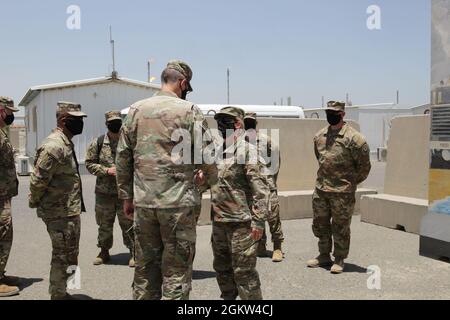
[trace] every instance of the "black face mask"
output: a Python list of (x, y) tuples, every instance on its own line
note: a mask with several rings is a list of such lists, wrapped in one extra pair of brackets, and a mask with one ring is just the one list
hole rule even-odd
[(6, 125), (9, 126), (14, 122), (15, 118), (14, 114), (8, 114), (10, 115), (6, 115), (5, 119), (3, 120)]
[(327, 112), (327, 119), (328, 123), (332, 126), (334, 126), (340, 123), (342, 119), (341, 115), (339, 113), (331, 112)]
[(108, 122), (107, 126), (108, 130), (115, 134), (119, 133), (122, 126), (122, 121), (120, 120), (116, 120), (114, 121)]
[(246, 119), (248, 120), (244, 120), (245, 125), (245, 129), (247, 130), (254, 129), (256, 130), (257, 125), (256, 121), (251, 119)]
[(187, 96), (189, 92), (188, 90), (184, 90), (183, 92), (182, 90), (181, 98), (182, 100), (186, 100), (187, 98)]
[(218, 125), (218, 129), (221, 133), (223, 138), (225, 139), (230, 135), (232, 131), (231, 131), (232, 129), (234, 133), (235, 126), (235, 122), (234, 119), (230, 118), (221, 118), (217, 120)]
[(73, 136), (79, 135), (83, 132), (84, 124), (83, 119), (81, 118), (78, 119), (74, 118), (70, 118), (65, 120), (65, 127), (70, 131)]

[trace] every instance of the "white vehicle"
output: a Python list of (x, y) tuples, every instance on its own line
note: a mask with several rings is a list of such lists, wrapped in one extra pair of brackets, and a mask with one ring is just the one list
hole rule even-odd
[[(258, 117), (265, 118), (295, 118), (304, 119), (305, 115), (304, 111), (302, 107), (292, 106), (263, 105), (232, 105), (242, 109), (246, 112), (252, 112), (256, 113)], [(223, 108), (229, 105), (208, 104), (198, 105), (198, 106), (205, 116), (213, 116)], [(121, 111), (124, 117), (129, 113), (129, 108), (127, 108)]]

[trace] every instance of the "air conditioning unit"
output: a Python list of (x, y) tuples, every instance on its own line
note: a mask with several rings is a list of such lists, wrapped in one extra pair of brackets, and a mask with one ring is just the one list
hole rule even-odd
[(385, 147), (381, 148), (377, 148), (377, 153), (378, 161), (381, 162), (386, 162), (387, 160), (387, 148), (383, 148)]
[(30, 175), (31, 169), (32, 171), (30, 160), (30, 158), (25, 156), (19, 156), (17, 159), (17, 171), (19, 176), (26, 176)]

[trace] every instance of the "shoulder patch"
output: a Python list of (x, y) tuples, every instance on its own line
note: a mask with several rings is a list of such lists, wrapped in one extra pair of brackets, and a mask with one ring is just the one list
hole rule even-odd
[(362, 151), (366, 153), (370, 152), (369, 147), (367, 143), (364, 143), (362, 147)]
[(66, 155), (65, 151), (65, 147), (63, 146), (57, 141), (53, 139), (48, 139), (41, 147), (42, 152), (47, 154), (51, 156), (56, 160), (60, 162), (64, 159)]
[(357, 132), (355, 132), (352, 139), (354, 144), (359, 148), (364, 146), (365, 144), (367, 145), (365, 138), (361, 133)]

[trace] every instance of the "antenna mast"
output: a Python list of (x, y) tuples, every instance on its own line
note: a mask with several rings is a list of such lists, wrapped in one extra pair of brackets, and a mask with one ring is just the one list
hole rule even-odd
[(115, 61), (115, 41), (113, 40), (112, 33), (112, 26), (110, 26), (110, 42), (112, 49), (112, 53), (113, 71), (113, 76), (117, 76)]

